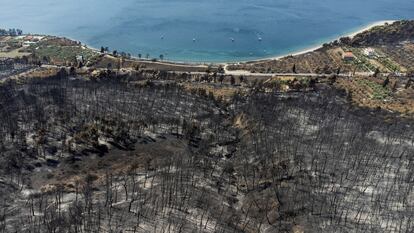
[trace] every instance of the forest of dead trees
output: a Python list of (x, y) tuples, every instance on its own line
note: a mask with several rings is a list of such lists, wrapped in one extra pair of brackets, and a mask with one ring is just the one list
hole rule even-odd
[(97, 78), (91, 81), (59, 73), (56, 77), (33, 79), (20, 83), (10, 81), (0, 86), (0, 232), (247, 232), (389, 232), (408, 233), (414, 231), (414, 125), (412, 121), (382, 112), (350, 107), (343, 93), (330, 87), (321, 87), (315, 92), (267, 93), (253, 91), (246, 95), (236, 95), (229, 101), (218, 100), (202, 91), (188, 91), (174, 83), (148, 82), (143, 85), (128, 81), (128, 77)]

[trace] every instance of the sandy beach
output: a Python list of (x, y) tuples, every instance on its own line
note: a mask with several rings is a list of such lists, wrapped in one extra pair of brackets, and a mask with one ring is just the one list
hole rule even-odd
[[(322, 48), (323, 44), (331, 42), (336, 39), (332, 39), (327, 41), (326, 41), (315, 46), (311, 46), (311, 47), (299, 50), (296, 52), (265, 58), (234, 62), (219, 62), (215, 63), (209, 62), (192, 62), (184, 61), (170, 60), (166, 59), (159, 63), (170, 63), (173, 65), (180, 65), (203, 66), (211, 64), (226, 66), (232, 64), (244, 63), (253, 62), (266, 62), (270, 60), (277, 60), (289, 56), (295, 56), (305, 54)], [(350, 33), (344, 33), (335, 38), (338, 39), (344, 37), (348, 37), (352, 38), (358, 34), (371, 29), (372, 28), (378, 26), (382, 26), (386, 24), (391, 24), (397, 21), (395, 20), (381, 20), (383, 21), (378, 21), (371, 23), (356, 30), (354, 30)], [(132, 55), (132, 58), (139, 60), (143, 62), (150, 62), (150, 60), (141, 59)], [(83, 45), (98, 52), (101, 51), (98, 49), (88, 45)], [(72, 39), (75, 41), (77, 40)]]
[[(276, 60), (289, 56), (295, 56), (305, 54), (319, 49), (323, 47), (323, 43), (316, 46), (312, 46), (312, 47), (297, 51), (298, 52), (290, 53), (286, 54), (262, 59), (252, 60), (241, 62), (237, 62), (239, 63), (252, 62), (266, 62), (270, 60)], [(382, 21), (377, 21), (366, 26), (361, 27), (361, 28), (350, 33), (346, 33), (338, 36), (337, 39), (344, 37), (348, 37), (352, 38), (358, 34), (371, 29), (372, 28), (378, 26), (382, 26), (386, 24), (391, 24), (395, 22), (395, 20), (384, 20)], [(234, 64), (234, 62), (229, 62), (231, 63), (224, 63), (227, 64)], [(333, 40), (329, 41), (326, 41), (326, 43), (333, 41)]]

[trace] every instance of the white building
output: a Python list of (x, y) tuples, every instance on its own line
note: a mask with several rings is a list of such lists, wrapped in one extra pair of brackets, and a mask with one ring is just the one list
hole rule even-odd
[(77, 55), (76, 57), (76, 61), (79, 63), (84, 63), (84, 57), (81, 55)]
[(377, 56), (377, 55), (376, 51), (372, 48), (365, 48), (363, 51), (363, 53), (364, 55), (369, 57), (371, 58)]
[(36, 44), (36, 42), (30, 41), (24, 41), (23, 44), (23, 46), (28, 46)]

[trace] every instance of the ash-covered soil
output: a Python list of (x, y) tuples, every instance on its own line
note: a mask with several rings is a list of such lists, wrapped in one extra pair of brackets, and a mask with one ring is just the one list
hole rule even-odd
[(100, 79), (89, 81), (83, 79), (58, 77), (32, 79), (23, 83), (8, 82), (0, 87), (0, 232), (414, 232), (414, 202), (414, 125), (412, 120), (399, 118), (388, 113), (351, 107), (340, 92), (330, 87), (324, 87), (312, 92), (278, 93), (265, 93), (253, 91), (243, 95), (237, 94), (229, 101), (218, 99), (202, 90), (187, 90), (173, 83), (152, 82), (134, 84), (123, 79)]

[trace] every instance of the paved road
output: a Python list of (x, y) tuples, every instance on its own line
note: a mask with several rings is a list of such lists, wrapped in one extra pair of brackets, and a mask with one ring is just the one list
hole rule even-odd
[[(303, 77), (317, 77), (326, 76), (329, 74), (307, 73), (253, 73), (249, 71), (243, 70), (229, 70), (227, 69), (227, 65), (224, 66), (225, 75), (242, 76), (244, 76), (249, 77), (247, 76), (256, 77), (275, 77), (282, 76)], [(355, 76), (364, 77), (372, 76), (374, 72), (358, 72), (354, 74), (350, 73), (342, 73), (336, 76), (343, 77), (351, 77)], [(179, 73), (185, 73), (198, 74), (202, 75), (207, 73), (204, 72), (196, 72), (176, 71), (172, 71), (170, 72)], [(59, 66), (51, 65), (42, 65), (42, 67), (49, 68), (53, 67), (56, 68)], [(135, 70), (131, 68), (124, 68), (121, 70), (130, 71)], [(382, 73), (383, 76), (387, 76), (391, 74), (392, 73)], [(99, 68), (95, 70), (107, 70), (104, 68)], [(182, 67), (186, 65), (177, 64), (177, 66), (181, 66)], [(400, 76), (404, 76), (404, 74), (400, 74)]]
[[(326, 74), (310, 73), (253, 73), (249, 71), (245, 70), (228, 70), (228, 65), (224, 65), (225, 74), (229, 75), (240, 76), (246, 76), (267, 77), (284, 76), (303, 77), (303, 76), (310, 77), (318, 77), (323, 76)], [(371, 72), (367, 72), (365, 73), (358, 73), (355, 75), (368, 76), (373, 74)], [(344, 77), (350, 77), (353, 75), (349, 73), (347, 74), (340, 74), (337, 76)]]

